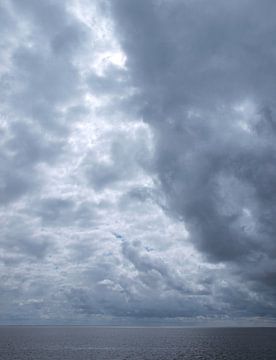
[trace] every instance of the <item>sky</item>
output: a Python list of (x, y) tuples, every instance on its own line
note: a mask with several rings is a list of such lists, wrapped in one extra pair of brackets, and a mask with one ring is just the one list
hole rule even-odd
[(263, 326), (276, 324), (276, 44), (275, 0), (269, 0), (65, 0), (1, 0), (0, 6), (0, 324), (184, 325), (213, 326), (241, 325)]

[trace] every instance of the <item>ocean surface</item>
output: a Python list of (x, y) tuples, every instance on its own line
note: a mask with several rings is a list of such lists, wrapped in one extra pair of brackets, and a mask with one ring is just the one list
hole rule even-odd
[(151, 328), (93, 327), (75, 326), (0, 326), (0, 360), (54, 360), (58, 359), (79, 360), (104, 359), (115, 360), (131, 359), (136, 360), (188, 359), (249, 360), (276, 360), (276, 328)]

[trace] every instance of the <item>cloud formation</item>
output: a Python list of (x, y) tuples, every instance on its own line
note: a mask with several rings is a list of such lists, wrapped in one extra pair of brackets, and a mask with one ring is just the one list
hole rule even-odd
[(273, 1), (185, 1), (76, 1), (11, 1), (1, 3), (0, 20), (0, 73), (1, 81), (0, 100), (0, 201), (1, 223), (0, 259), (1, 277), (0, 323), (145, 323), (210, 324), (247, 323), (263, 324), (274, 321), (276, 255), (275, 238), (276, 193), (275, 140), (276, 132), (274, 95), (275, 91), (274, 11), (275, 5)]
[[(134, 5), (122, 0), (113, 5), (113, 13), (116, 17), (122, 45), (127, 55), (129, 67), (133, 81), (144, 103), (141, 109), (144, 121), (150, 124), (157, 136), (156, 168), (172, 212), (185, 222), (193, 243), (206, 258), (215, 263), (223, 263), (241, 273), (243, 280), (253, 281), (253, 287), (264, 286), (266, 277), (270, 277), (271, 271), (275, 264), (275, 229), (274, 225), (275, 211), (275, 134), (274, 117), (275, 107), (273, 97), (275, 89), (273, 39), (274, 30), (272, 11), (275, 5), (269, 0), (261, 4), (257, 2), (215, 2), (211, 4), (202, 1), (188, 2), (152, 2), (142, 1)], [(273, 282), (266, 282), (267, 292), (260, 291), (260, 296), (269, 295), (272, 304), (275, 294)]]

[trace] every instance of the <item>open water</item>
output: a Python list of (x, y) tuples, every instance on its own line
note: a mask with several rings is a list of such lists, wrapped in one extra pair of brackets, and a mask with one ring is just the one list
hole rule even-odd
[(66, 326), (0, 326), (0, 360), (93, 360), (121, 360), (125, 359), (142, 360), (165, 360), (188, 359), (199, 360), (276, 360), (276, 328), (149, 328), (142, 328)]

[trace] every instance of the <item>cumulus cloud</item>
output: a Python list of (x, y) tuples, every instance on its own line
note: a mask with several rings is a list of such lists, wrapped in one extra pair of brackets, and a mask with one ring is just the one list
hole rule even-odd
[[(229, 270), (237, 272), (259, 296), (258, 285), (262, 296), (268, 295), (273, 303), (274, 295), (272, 282), (264, 292), (265, 267), (267, 263), (275, 267), (274, 225), (272, 220), (275, 216), (275, 173), (274, 88), (273, 18), (270, 14), (275, 5), (269, 0), (261, 4), (254, 2), (215, 2), (211, 4), (200, 1), (190, 2), (168, 1), (152, 2), (142, 1), (134, 5), (122, 0), (112, 5), (112, 13), (116, 19), (121, 43), (126, 53), (133, 82), (138, 89), (143, 119), (153, 128), (157, 138), (156, 167), (162, 186), (168, 200), (170, 211), (185, 222), (193, 243), (208, 260), (217, 263), (225, 263)], [(258, 280), (260, 284), (252, 286), (248, 278), (252, 272), (262, 274)]]
[(55, 1), (2, 1), (0, 12), (0, 83), (0, 195), (1, 239), (0, 243), (1, 297), (0, 322), (5, 323), (121, 323), (173, 322), (179, 324), (201, 324), (210, 321), (226, 324), (230, 321), (273, 321), (275, 314), (275, 224), (275, 174), (274, 34), (275, 26), (273, 16), (275, 4), (271, 1), (216, 1), (207, 3), (203, 1), (89, 1), (85, 0)]

